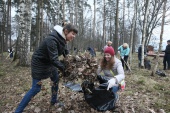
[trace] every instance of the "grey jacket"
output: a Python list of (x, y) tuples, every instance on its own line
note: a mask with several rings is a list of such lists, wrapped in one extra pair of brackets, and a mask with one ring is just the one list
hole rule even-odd
[(117, 58), (115, 57), (114, 56), (115, 61), (115, 65), (114, 63), (112, 70), (102, 70), (100, 66), (100, 64), (97, 70), (97, 75), (102, 75), (110, 79), (114, 77), (116, 78), (118, 83), (120, 83), (125, 77), (124, 71), (122, 65), (121, 61)]

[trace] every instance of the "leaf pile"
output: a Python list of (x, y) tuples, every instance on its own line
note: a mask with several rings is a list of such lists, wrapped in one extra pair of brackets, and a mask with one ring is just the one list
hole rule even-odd
[(85, 80), (86, 79), (90, 80), (91, 81), (95, 81), (96, 79), (96, 72), (98, 65), (98, 63), (97, 58), (93, 58), (93, 57), (91, 58), (84, 55), (80, 55), (72, 56), (71, 55), (66, 58), (64, 58), (62, 62), (65, 64), (66, 68), (66, 70), (65, 71), (67, 76), (65, 77), (66, 81), (75, 81), (79, 79)]

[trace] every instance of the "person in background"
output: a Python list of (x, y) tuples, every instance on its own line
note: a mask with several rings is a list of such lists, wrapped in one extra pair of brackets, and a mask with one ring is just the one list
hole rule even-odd
[[(142, 54), (142, 45), (140, 45), (138, 49), (138, 61), (139, 61), (138, 65), (139, 69), (141, 66)], [(144, 56), (146, 56), (146, 48), (144, 48)]]
[(95, 52), (94, 48), (88, 47), (87, 49), (92, 57), (95, 57), (96, 56), (96, 52)]
[(124, 80), (125, 76), (121, 61), (117, 58), (116, 58), (114, 50), (112, 47), (107, 47), (104, 51), (104, 56), (101, 60), (101, 62), (99, 66), (98, 65), (97, 74), (98, 78), (100, 83), (101, 83), (100, 80), (101, 76), (104, 76), (108, 81), (108, 85), (107, 90), (111, 90), (113, 93), (115, 97), (115, 102), (116, 102), (119, 96), (118, 96), (117, 92), (122, 88), (124, 88), (120, 85), (124, 85), (125, 88), (125, 85)]
[(78, 50), (75, 46), (74, 48), (74, 55), (77, 55), (78, 51)]
[(118, 47), (118, 53), (120, 53), (120, 56), (123, 68), (124, 68), (124, 64), (126, 66), (126, 70), (129, 70), (127, 63), (130, 51), (130, 49), (127, 43), (124, 43), (124, 44)]
[[(170, 69), (170, 39), (169, 41), (168, 39), (167, 44), (165, 51), (162, 52), (165, 52), (164, 59), (163, 60), (164, 70), (168, 69), (169, 71)], [(169, 66), (166, 65), (167, 63), (168, 65)]]
[(111, 41), (107, 41), (107, 44), (105, 45), (103, 50), (104, 50), (108, 47), (112, 45), (112, 42)]
[(73, 25), (71, 24), (67, 24), (63, 27), (62, 27), (58, 25), (54, 26), (54, 30), (44, 39), (38, 48), (34, 53), (32, 56), (31, 66), (32, 82), (32, 88), (28, 91), (19, 104), (15, 111), (15, 113), (22, 113), (24, 109), (35, 95), (40, 92), (41, 88), (41, 80), (45, 79), (50, 78), (53, 84), (51, 87), (51, 93), (52, 91), (51, 100), (51, 105), (53, 105), (57, 103), (61, 105), (63, 105), (58, 101), (57, 96), (58, 91), (59, 77), (58, 72), (56, 68), (58, 68), (63, 74), (64, 77), (65, 73), (65, 65), (59, 61), (58, 57), (62, 55), (65, 56), (68, 54), (66, 47), (67, 42), (69, 42), (73, 40), (78, 32), (77, 28)]
[(10, 48), (10, 58), (13, 58), (13, 50), (14, 49)]
[(11, 58), (13, 58), (13, 51), (11, 47), (9, 50), (8, 48), (8, 54), (6, 58), (6, 59)]

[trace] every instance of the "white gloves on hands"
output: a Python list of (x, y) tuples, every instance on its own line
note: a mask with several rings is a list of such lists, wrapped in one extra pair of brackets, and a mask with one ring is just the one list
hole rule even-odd
[(118, 54), (120, 54), (120, 51), (118, 51)]
[(116, 84), (116, 78), (113, 78), (108, 81), (108, 85), (107, 90), (108, 90)]
[(124, 59), (124, 56), (120, 57), (123, 59)]

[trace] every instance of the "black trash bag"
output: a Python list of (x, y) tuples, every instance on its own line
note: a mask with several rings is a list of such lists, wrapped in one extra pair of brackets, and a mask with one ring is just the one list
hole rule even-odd
[(108, 77), (102, 75), (98, 75), (97, 78), (98, 79), (100, 84), (107, 83), (109, 79)]
[(163, 77), (164, 77), (168, 76), (163, 72), (159, 70), (158, 71), (157, 69), (156, 74)]
[(93, 83), (91, 83), (88, 81), (84, 81), (81, 86), (82, 86), (82, 89), (84, 93), (84, 97), (86, 102), (93, 108), (98, 111), (102, 111), (113, 110), (115, 109), (115, 98), (112, 92), (111, 91), (107, 91), (107, 88), (108, 84), (106, 83), (102, 84), (101, 83), (99, 87), (95, 88)]

